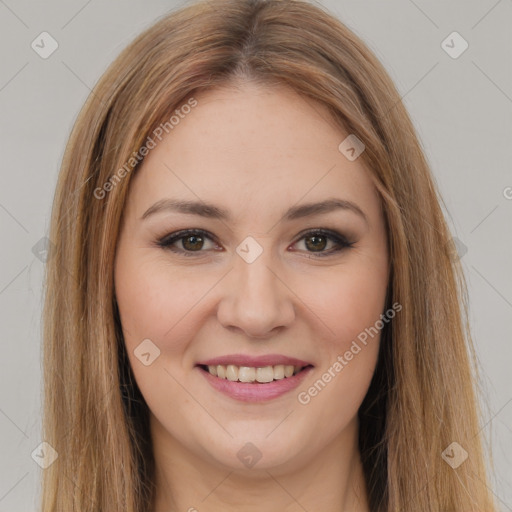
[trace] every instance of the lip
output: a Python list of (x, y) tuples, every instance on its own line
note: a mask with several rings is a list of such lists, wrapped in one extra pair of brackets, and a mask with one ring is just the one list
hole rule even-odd
[(241, 354), (233, 354), (218, 357), (198, 362), (197, 365), (207, 366), (226, 365), (231, 364), (237, 366), (256, 367), (260, 367), (280, 365), (307, 366), (313, 366), (312, 362), (304, 361), (299, 359), (278, 354), (269, 354), (261, 356), (252, 356)]
[(288, 393), (300, 385), (314, 367), (309, 365), (295, 375), (267, 383), (259, 383), (255, 382), (249, 383), (245, 383), (219, 378), (211, 374), (201, 366), (195, 367), (213, 389), (235, 400), (243, 402), (265, 402), (279, 397)]

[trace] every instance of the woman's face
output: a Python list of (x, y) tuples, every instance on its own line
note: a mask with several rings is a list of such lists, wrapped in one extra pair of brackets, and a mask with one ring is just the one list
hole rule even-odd
[[(338, 146), (348, 135), (332, 124), (326, 109), (286, 88), (269, 88), (247, 84), (239, 88), (218, 89), (194, 96), (198, 103), (152, 148), (130, 185), (115, 261), (115, 288), (127, 351), (136, 381), (151, 411), (151, 425), (154, 441), (220, 467), (296, 468), (329, 449), (336, 441), (357, 429), (357, 412), (369, 385), (376, 364), (380, 334), (368, 336), (364, 345), (361, 334), (379, 320), (384, 312), (388, 273), (387, 233), (378, 195), (360, 158), (348, 159)], [(172, 240), (171, 234), (191, 229)]]

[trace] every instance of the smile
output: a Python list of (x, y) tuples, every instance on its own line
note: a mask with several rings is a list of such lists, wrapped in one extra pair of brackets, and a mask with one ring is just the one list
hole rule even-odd
[[(235, 400), (245, 402), (261, 402), (271, 400), (284, 395), (297, 388), (315, 366), (300, 360), (291, 358), (268, 356), (257, 358), (248, 358), (244, 356), (233, 356), (214, 359), (197, 364), (196, 368), (211, 387), (216, 391)], [(271, 364), (273, 361), (280, 364)]]
[(212, 375), (221, 379), (225, 379), (234, 382), (253, 383), (251, 382), (268, 383), (277, 380), (281, 380), (285, 378), (289, 378), (303, 370), (306, 366), (279, 365), (259, 367), (238, 366), (232, 365), (214, 365), (202, 366), (200, 367)]

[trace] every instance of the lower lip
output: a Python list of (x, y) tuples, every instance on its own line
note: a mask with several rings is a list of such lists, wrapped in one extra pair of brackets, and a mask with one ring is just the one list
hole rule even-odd
[(230, 381), (226, 379), (222, 379), (212, 375), (207, 371), (198, 366), (197, 368), (211, 386), (218, 391), (236, 400), (247, 402), (259, 402), (273, 399), (283, 395), (298, 387), (313, 367), (311, 366), (307, 367), (295, 375), (267, 383), (244, 383), (236, 381)]

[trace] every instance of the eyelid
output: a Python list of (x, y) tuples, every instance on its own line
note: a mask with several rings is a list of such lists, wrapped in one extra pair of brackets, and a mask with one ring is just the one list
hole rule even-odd
[(170, 241), (174, 241), (183, 237), (190, 235), (197, 234), (202, 236), (207, 237), (215, 241), (217, 240), (213, 234), (206, 230), (199, 228), (187, 228), (171, 232), (158, 239), (159, 244), (161, 241), (162, 243)]
[(343, 234), (331, 229), (318, 227), (319, 228), (308, 228), (302, 231), (296, 236), (295, 243), (307, 235), (317, 234), (321, 234), (330, 237), (334, 239), (339, 239), (344, 242), (349, 243), (354, 243), (349, 241), (348, 237)]

